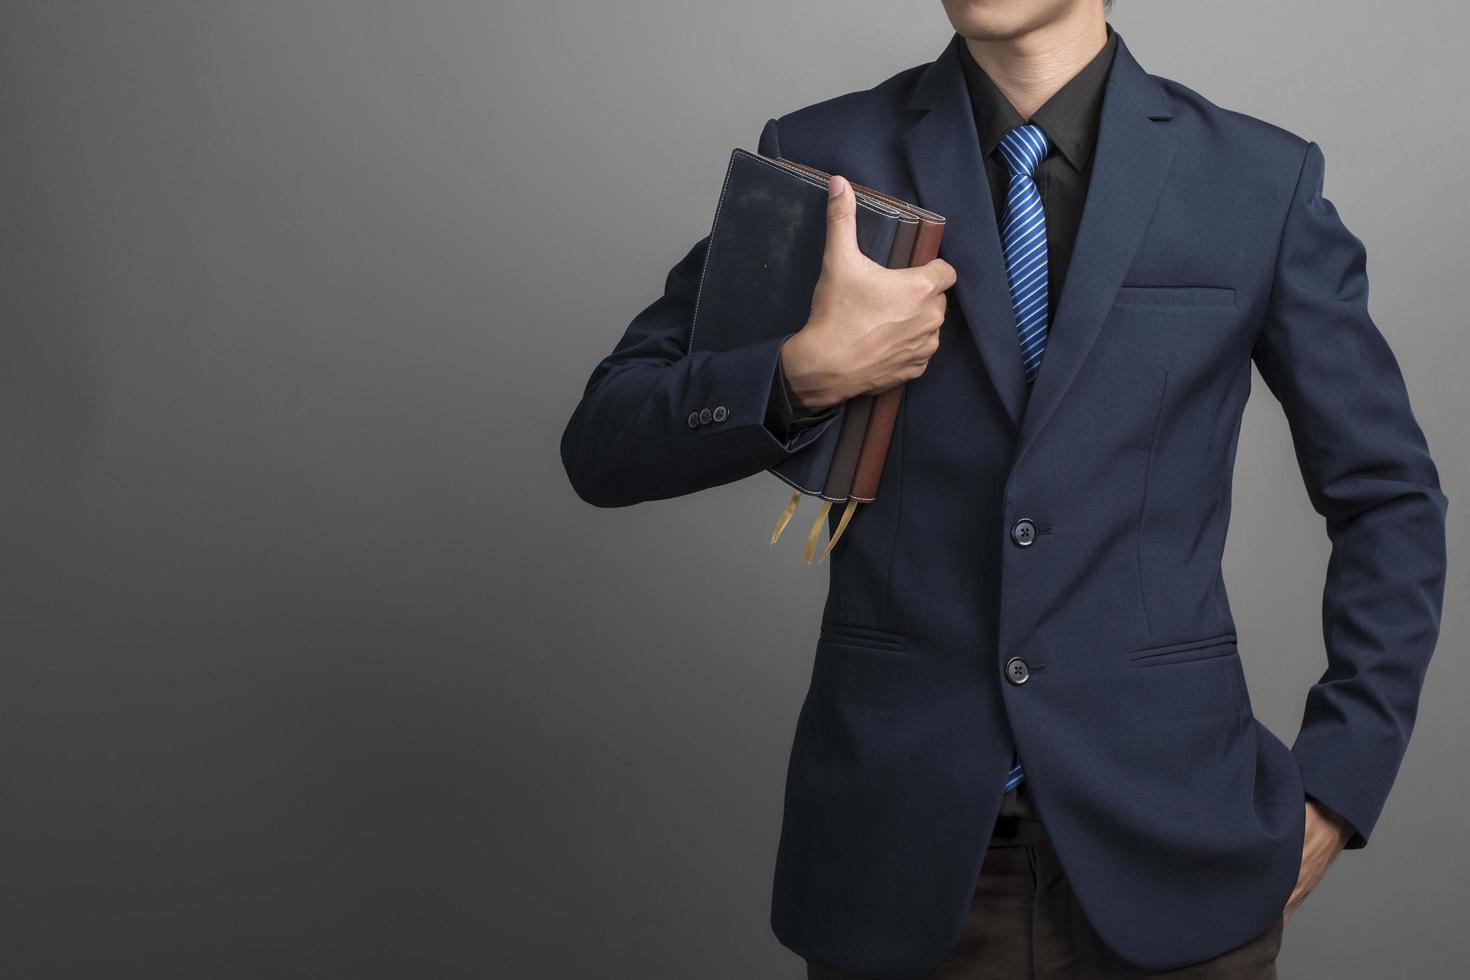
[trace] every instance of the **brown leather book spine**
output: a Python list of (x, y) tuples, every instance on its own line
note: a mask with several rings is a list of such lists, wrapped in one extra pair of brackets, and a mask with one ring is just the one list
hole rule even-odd
[[(866, 431), (850, 496), (856, 500), (871, 501), (876, 498), (905, 387), (901, 384), (875, 395)], [(910, 263), (910, 267), (923, 265), (937, 257), (944, 227), (943, 221), (926, 220), (921, 222)]]

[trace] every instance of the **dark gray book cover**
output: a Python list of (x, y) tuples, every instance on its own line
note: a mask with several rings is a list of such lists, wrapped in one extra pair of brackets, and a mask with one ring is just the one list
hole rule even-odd
[[(827, 197), (826, 182), (764, 156), (737, 148), (732, 153), (712, 225), (691, 327), (689, 350), (725, 350), (797, 331), (806, 323), (825, 248)], [(769, 470), (802, 493), (822, 497), (842, 429), (841, 421), (831, 424), (817, 439)], [(895, 237), (907, 218), (879, 201), (857, 198), (857, 242), (862, 253), (882, 265), (888, 265)]]

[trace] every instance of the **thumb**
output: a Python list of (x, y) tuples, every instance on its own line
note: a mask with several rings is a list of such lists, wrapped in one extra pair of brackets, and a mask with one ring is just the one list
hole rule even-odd
[(829, 178), (828, 188), (827, 221), (824, 255), (824, 265), (835, 261), (844, 262), (861, 253), (857, 245), (856, 226), (856, 199), (850, 184), (844, 177), (833, 175)]

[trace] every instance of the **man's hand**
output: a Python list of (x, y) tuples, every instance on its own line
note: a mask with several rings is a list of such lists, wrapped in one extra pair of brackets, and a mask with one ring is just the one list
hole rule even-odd
[(1283, 912), (1283, 924), (1320, 881), (1330, 864), (1343, 849), (1352, 832), (1351, 824), (1329, 808), (1313, 799), (1306, 799), (1306, 821), (1301, 862), (1297, 884)]
[(810, 316), (805, 326), (782, 345), (781, 362), (794, 408), (818, 411), (861, 394), (882, 391), (921, 376), (939, 343), (939, 329), (946, 315), (945, 293), (956, 281), (955, 269), (938, 257), (917, 268), (889, 269), (862, 255), (856, 240), (856, 198), (849, 182), (836, 174), (829, 181), (828, 222), (821, 274), (814, 290)]

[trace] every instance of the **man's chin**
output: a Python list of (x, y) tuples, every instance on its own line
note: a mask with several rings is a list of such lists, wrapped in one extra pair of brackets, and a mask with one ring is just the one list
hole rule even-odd
[(994, 0), (984, 1), (946, 0), (945, 7), (952, 25), (964, 37), (982, 42), (1009, 41), (1036, 31), (1055, 21), (1064, 19), (1077, 10), (1077, 6), (1067, 0)]
[(1008, 41), (1026, 34), (1036, 28), (1036, 24), (1028, 20), (1020, 20), (1012, 18), (977, 18), (966, 23), (957, 31), (968, 39), (983, 42)]
[(977, 42), (992, 42), (1009, 41), (1025, 33), (1024, 29), (1017, 30), (995, 31), (984, 31), (964, 32), (966, 37)]

